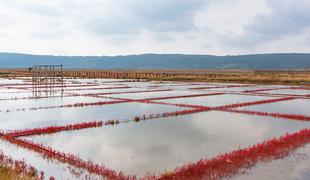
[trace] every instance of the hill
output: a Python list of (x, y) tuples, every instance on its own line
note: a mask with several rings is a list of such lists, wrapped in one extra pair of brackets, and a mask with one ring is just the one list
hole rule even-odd
[(248, 55), (226, 56), (198, 55), (167, 54), (145, 54), (139, 55), (117, 56), (61, 56), (39, 55), (20, 54), (12, 53), (0, 53), (0, 68), (23, 68), (41, 64), (63, 64), (65, 68), (79, 68), (102, 69), (310, 69), (310, 53), (306, 54), (298, 53), (276, 54), (258, 54)]

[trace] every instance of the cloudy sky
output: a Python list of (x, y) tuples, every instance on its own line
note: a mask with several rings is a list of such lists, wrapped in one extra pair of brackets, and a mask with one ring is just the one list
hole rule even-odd
[(14, 52), (38, 54), (69, 55), (118, 55), (152, 53), (212, 54), (216, 55), (284, 52), (310, 52), (310, 0), (151, 0), (54, 0), (50, 1), (36, 0), (0, 0), (0, 52)]

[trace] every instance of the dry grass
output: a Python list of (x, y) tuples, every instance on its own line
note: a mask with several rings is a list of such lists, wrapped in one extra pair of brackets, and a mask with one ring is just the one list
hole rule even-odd
[[(70, 69), (64, 71), (65, 76), (71, 77), (86, 78), (108, 78), (131, 79), (145, 79), (149, 80), (172, 81), (189, 81), (212, 82), (221, 82), (246, 83), (269, 84), (310, 84), (310, 71), (290, 70), (103, 70), (105, 69), (97, 70), (92, 70), (88, 69), (78, 70)], [(30, 76), (29, 71), (24, 69), (0, 69), (0, 77), (9, 77)]]
[(5, 155), (0, 151), (0, 179), (3, 180), (35, 180), (40, 179), (38, 175), (38, 171), (34, 168), (33, 167), (28, 165), (23, 161), (16, 161), (10, 158)]

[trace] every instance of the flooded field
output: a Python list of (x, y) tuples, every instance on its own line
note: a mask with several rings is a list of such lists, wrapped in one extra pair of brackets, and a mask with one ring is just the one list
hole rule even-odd
[(120, 79), (69, 79), (52, 85), (33, 85), (30, 78), (19, 78), (17, 79), (0, 79), (0, 130), (0, 151), (16, 160), (24, 160), (38, 170), (44, 172), (45, 178), (66, 179), (206, 179), (214, 178), (229, 179), (310, 179), (310, 110), (310, 86), (257, 85), (251, 84), (187, 82), (167, 82)]

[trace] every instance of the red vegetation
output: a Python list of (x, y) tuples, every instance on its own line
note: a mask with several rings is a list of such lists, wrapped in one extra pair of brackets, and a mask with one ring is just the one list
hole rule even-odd
[[(89, 84), (85, 84), (73, 85), (69, 85), (63, 84), (65, 85), (55, 85), (51, 87), (56, 88), (61, 88), (76, 87), (93, 87), (98, 85)], [(45, 85), (33, 86), (37, 89), (49, 87), (48, 85), (50, 84), (43, 84)], [(28, 87), (21, 87), (24, 88), (30, 88), (31, 90), (32, 86)]]
[(7, 169), (8, 167), (8, 171), (13, 171), (22, 177), (23, 177), (23, 175), (29, 176), (33, 178), (34, 179), (43, 179), (42, 177), (40, 178), (38, 176), (38, 170), (36, 169), (32, 166), (28, 165), (25, 161), (19, 160), (14, 160), (11, 158), (7, 156), (1, 151), (0, 152), (0, 163), (2, 168), (6, 167)]
[(240, 110), (233, 109), (231, 110), (224, 110), (226, 111), (236, 113), (240, 113), (252, 115), (265, 116), (269, 116), (277, 118), (282, 118), (294, 120), (306, 121), (310, 121), (310, 116), (294, 114), (290, 114), (274, 113), (262, 112), (256, 111)]
[[(292, 134), (287, 134), (278, 138), (271, 139), (247, 148), (233, 151), (232, 152), (220, 155), (212, 159), (202, 159), (197, 162), (188, 164), (177, 168), (173, 171), (169, 173), (164, 173), (158, 176), (152, 175), (148, 175), (142, 179), (219, 179), (225, 177), (229, 177), (241, 172), (242, 170), (251, 168), (259, 162), (266, 162), (285, 157), (295, 150), (305, 145), (310, 142), (310, 129), (305, 129)], [(29, 141), (18, 139), (9, 136), (5, 136), (4, 139), (21, 147), (29, 149), (38, 153), (45, 157), (56, 160), (60, 162), (69, 164), (75, 167), (84, 169), (91, 173), (99, 175), (109, 179), (137, 179), (137, 176), (126, 175), (123, 173), (95, 164), (90, 161), (85, 161), (77, 156), (70, 154), (66, 154), (41, 145), (35, 144)]]
[(162, 100), (169, 99), (184, 98), (197, 97), (204, 96), (219, 95), (224, 94), (222, 93), (208, 93), (204, 94), (200, 94), (186, 95), (174, 96), (162, 97), (152, 98), (142, 99), (145, 100)]
[[(96, 106), (107, 105), (111, 104), (115, 104), (127, 102), (131, 102), (129, 101), (115, 100), (117, 101), (101, 101), (97, 102), (81, 103), (68, 104), (64, 105), (52, 106), (48, 106), (34, 107), (26, 109), (24, 108), (19, 108), (14, 111), (24, 111), (28, 110), (30, 111), (45, 110), (49, 109), (66, 108), (74, 108), (79, 107)], [(1, 111), (0, 112), (4, 112), (8, 113), (13, 111), (15, 110), (13, 110), (7, 109), (9, 110)]]
[(96, 93), (82, 94), (78, 94), (76, 93), (73, 95), (78, 96), (87, 96), (96, 97), (103, 98), (99, 95), (108, 95), (123, 94), (141, 93), (152, 92), (158, 92), (173, 91), (170, 89), (163, 89), (161, 90), (145, 90), (133, 91), (117, 92), (112, 92), (100, 93)]
[[(310, 116), (287, 114), (262, 112), (242, 110), (237, 109), (241, 107), (292, 100), (300, 95), (283, 95), (279, 98), (270, 99), (251, 102), (237, 103), (221, 106), (212, 107), (197, 105), (163, 102), (157, 102), (153, 100), (159, 100), (196, 97), (226, 94), (227, 93), (208, 93), (188, 95), (159, 97), (142, 99), (135, 99), (111, 97), (106, 97), (103, 95), (123, 94), (153, 92), (157, 92), (172, 91), (172, 89), (157, 89), (155, 90), (144, 90), (121, 92), (109, 92), (84, 94), (74, 93), (68, 93), (63, 97), (78, 96), (86, 96), (109, 99), (112, 101), (104, 101), (81, 103), (42, 107), (37, 107), (16, 109), (16, 111), (24, 111), (28, 110), (32, 111), (48, 109), (94, 106), (132, 102), (151, 104), (157, 104), (182, 107), (187, 109), (178, 111), (136, 116), (128, 120), (119, 120), (97, 121), (79, 123), (61, 126), (52, 126), (41, 128), (19, 130), (15, 130), (8, 133), (0, 132), (0, 138), (1, 138), (11, 143), (38, 153), (44, 157), (64, 163), (68, 164), (74, 167), (83, 169), (108, 179), (137, 179), (137, 176), (126, 175), (122, 172), (118, 172), (103, 166), (95, 164), (90, 161), (84, 161), (78, 156), (57, 151), (43, 145), (33, 143), (33, 142), (18, 138), (20, 137), (55, 133), (65, 131), (69, 131), (85, 129), (131, 122), (139, 122), (164, 117), (184, 115), (207, 111), (224, 111), (228, 112), (262, 116), (268, 116), (295, 120), (310, 121)], [(298, 148), (310, 142), (310, 129), (305, 129), (293, 134), (287, 134), (278, 138), (271, 139), (247, 148), (233, 151), (229, 153), (219, 155), (211, 159), (203, 159), (197, 162), (188, 164), (177, 168), (173, 171), (159, 175), (148, 175), (140, 179), (218, 179), (235, 175), (243, 170), (248, 169), (254, 166), (259, 162), (266, 162), (285, 157)], [(115, 89), (131, 88), (124, 85), (109, 87), (92, 87), (99, 85), (96, 81), (95, 83), (80, 83), (63, 87), (78, 87), (74, 89), (65, 89), (64, 91)], [(257, 93), (261, 91), (268, 91), (280, 89), (303, 89), (301, 88), (289, 88), (276, 88), (249, 90), (242, 91), (240, 94), (251, 93), (264, 96), (268, 93)], [(188, 88), (192, 90), (241, 87), (252, 87), (252, 85), (236, 85), (216, 86), (204, 87)], [(1, 100), (36, 99), (32, 97), (24, 97), (18, 98), (14, 98), (0, 99)], [(23, 161), (17, 168), (21, 167), (21, 172), (29, 170)], [(16, 85), (11, 84), (13, 89), (29, 89), (25, 83), (25, 87), (13, 87)], [(3, 162), (3, 156), (0, 152), (0, 163)], [(14, 92), (12, 93), (23, 93), (28, 91)], [(10, 112), (13, 110), (7, 110), (4, 112)], [(159, 86), (149, 86), (154, 88)], [(112, 84), (116, 81), (111, 81)], [(103, 83), (111, 83), (109, 82), (102, 82)]]
[[(34, 99), (52, 98), (63, 97), (69, 97), (82, 96), (86, 96), (93, 97), (102, 98), (102, 97), (98, 95), (105, 95), (122, 94), (138, 93), (149, 92), (156, 92), (173, 91), (170, 89), (164, 89), (160, 90), (150, 90), (134, 91), (116, 92), (98, 93), (81, 94), (77, 93), (69, 93), (65, 95), (54, 96), (50, 97), (49, 96), (41, 97), (35, 97), (31, 96), (25, 97), (18, 97), (4, 98), (0, 99), (0, 101), (13, 100), (17, 100)], [(22, 93), (24, 93), (23, 91)]]
[(255, 145), (244, 149), (236, 150), (232, 152), (220, 155), (212, 159), (203, 159), (195, 163), (191, 163), (177, 168), (172, 172), (167, 174), (164, 174), (158, 177), (152, 176), (158, 179), (198, 179), (219, 179), (232, 176), (241, 172), (242, 169), (248, 169), (254, 166), (259, 162), (266, 162), (271, 161), (275, 159), (280, 159), (288, 155), (293, 151), (309, 143), (310, 143), (310, 129), (305, 129), (300, 131), (293, 134), (287, 134), (278, 138), (271, 139)]
[(82, 90), (80, 91), (87, 90), (100, 90), (115, 89), (128, 89), (132, 87), (124, 86), (116, 86), (114, 87), (101, 87), (87, 88), (83, 88), (69, 89), (64, 89), (64, 91), (78, 91)]
[(212, 108), (215, 110), (222, 110), (236, 108), (247, 106), (263, 104), (277, 102), (281, 101), (285, 101), (294, 99), (296, 98), (290, 97), (285, 97), (283, 98), (273, 99), (267, 100), (263, 100), (251, 102), (239, 103), (238, 103), (227, 105), (216, 107)]
[(242, 92), (247, 93), (254, 93), (264, 91), (270, 91), (284, 89), (289, 89), (286, 87), (284, 88), (267, 88), (252, 90), (245, 90)]
[(61, 126), (51, 126), (43, 128), (39, 128), (20, 130), (14, 130), (8, 133), (2, 135), (6, 136), (15, 137), (28, 136), (42, 134), (47, 134), (54, 133), (62, 131), (70, 131), (83, 129), (87, 128), (91, 128), (100, 127), (104, 125), (112, 125), (117, 124), (120, 122), (117, 120), (111, 120), (107, 121), (97, 121), (81, 123), (74, 124)]
[(74, 167), (84, 169), (91, 173), (93, 173), (104, 177), (108, 179), (123, 180), (127, 180), (136, 179), (136, 177), (135, 176), (125, 175), (124, 173), (116, 171), (100, 165), (94, 164), (93, 162), (89, 161), (85, 161), (80, 158), (80, 157), (70, 154), (66, 154), (62, 152), (57, 151), (39, 144), (35, 144), (29, 141), (19, 139), (8, 136), (4, 139), (11, 143), (38, 153), (42, 155), (43, 157), (53, 159), (63, 163), (66, 163)]
[(179, 103), (173, 103), (163, 102), (159, 102), (144, 100), (137, 100), (137, 102), (145, 103), (154, 104), (159, 104), (166, 105), (175, 106), (189, 108), (203, 109), (207, 110), (211, 110), (211, 107), (204, 106), (198, 105), (185, 104)]
[(225, 88), (231, 88), (246, 87), (250, 87), (253, 85), (226, 85), (224, 86), (216, 86), (206, 87), (202, 87), (188, 88), (191, 90), (205, 90), (210, 89)]
[(10, 133), (5, 133), (0, 131), (0, 136), (7, 137), (15, 137), (30, 136), (35, 135), (48, 134), (55, 133), (63, 131), (69, 131), (85, 129), (89, 128), (93, 128), (110, 125), (116, 125), (118, 124), (131, 122), (133, 121), (138, 122), (141, 120), (147, 120), (159, 118), (163, 117), (176, 116), (189, 114), (206, 111), (205, 110), (207, 109), (193, 109), (189, 110), (182, 110), (178, 111), (161, 113), (155, 114), (144, 115), (140, 116), (136, 116), (132, 119), (126, 120), (117, 120), (99, 121), (95, 121), (87, 122), (72, 124), (61, 126), (51, 126), (42, 128), (38, 128), (19, 130), (15, 130), (8, 132)]

